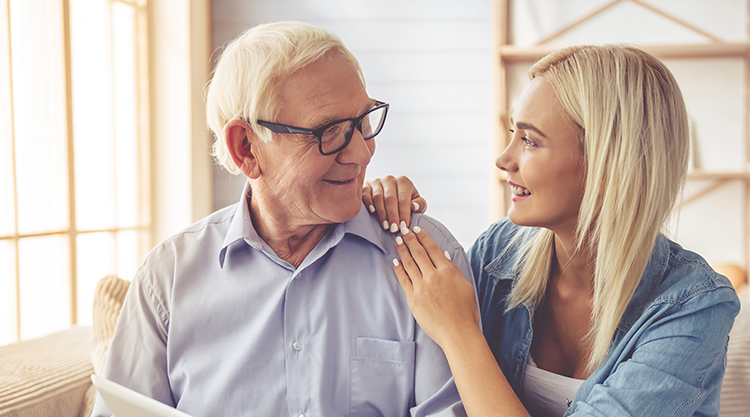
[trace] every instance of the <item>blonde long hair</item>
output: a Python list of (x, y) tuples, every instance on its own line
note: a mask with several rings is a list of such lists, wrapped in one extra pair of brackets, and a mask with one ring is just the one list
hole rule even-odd
[(334, 51), (342, 54), (352, 65), (359, 75), (364, 87), (364, 77), (357, 60), (336, 35), (329, 31), (303, 22), (285, 21), (258, 25), (249, 29), (228, 44), (220, 56), (207, 91), (206, 100), (206, 116), (208, 127), (212, 130), (214, 137), (212, 153), (217, 162), (234, 175), (240, 172), (233, 161), (224, 138), (224, 129), (229, 121), (240, 118), (245, 119), (260, 138), (266, 141), (271, 141), (271, 132), (257, 124), (258, 119), (272, 120), (279, 110), (275, 105), (275, 93), (276, 81), (279, 77), (291, 74)]
[[(681, 92), (673, 76), (663, 63), (650, 54), (634, 47), (620, 45), (586, 46), (570, 47), (554, 52), (538, 61), (529, 71), (530, 79), (540, 77), (550, 82), (572, 121), (582, 129), (581, 141), (586, 167), (586, 183), (575, 235), (577, 252), (586, 251), (595, 255), (595, 261), (592, 327), (588, 335), (592, 351), (588, 361), (588, 370), (593, 370), (607, 355), (614, 333), (647, 265), (657, 237), (664, 226), (684, 184), (688, 165), (689, 143), (688, 116)], [(534, 229), (517, 266), (521, 274), (510, 295), (509, 309), (529, 301), (536, 310), (543, 302), (554, 249), (554, 233), (545, 229)]]

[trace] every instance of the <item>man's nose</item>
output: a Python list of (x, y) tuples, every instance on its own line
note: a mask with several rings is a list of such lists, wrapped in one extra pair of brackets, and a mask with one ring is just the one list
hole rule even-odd
[(342, 164), (348, 164), (353, 163), (362, 166), (368, 166), (374, 152), (374, 138), (365, 141), (362, 134), (359, 129), (354, 128), (350, 141), (346, 147), (337, 154), (337, 161)]

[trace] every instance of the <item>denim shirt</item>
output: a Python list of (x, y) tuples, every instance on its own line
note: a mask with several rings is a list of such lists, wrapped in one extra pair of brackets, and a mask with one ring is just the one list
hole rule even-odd
[[(721, 384), (725, 369), (728, 335), (741, 304), (729, 280), (713, 271), (700, 256), (659, 235), (644, 273), (614, 335), (608, 355), (579, 389), (565, 416), (715, 416), (719, 414)], [(520, 305), (505, 313), (507, 298), (518, 276), (514, 269), (522, 242), (512, 243), (512, 237), (523, 228), (513, 224), (506, 218), (494, 224), (479, 237), (468, 253), (476, 280), (484, 334), (497, 361), (516, 394), (520, 397), (525, 365), (533, 337), (533, 312), (530, 305)]]

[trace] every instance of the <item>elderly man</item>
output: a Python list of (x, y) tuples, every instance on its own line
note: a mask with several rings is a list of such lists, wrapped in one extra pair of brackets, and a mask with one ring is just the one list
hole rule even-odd
[[(156, 247), (139, 270), (126, 297), (103, 376), (196, 416), (255, 415), (259, 416), (424, 415), (464, 415), (443, 351), (420, 330), (409, 310), (391, 265), (396, 255), (394, 239), (363, 206), (360, 198), (366, 168), (375, 150), (375, 136), (381, 131), (389, 105), (368, 97), (358, 62), (335, 35), (305, 23), (284, 22), (254, 27), (227, 46), (217, 66), (207, 97), (207, 118), (216, 138), (213, 154), (228, 170), (248, 177), (239, 203), (214, 213)], [(453, 259), (465, 276), (473, 276), (462, 248), (444, 227), (427, 216), (415, 214), (410, 226), (424, 228)], [(105, 405), (98, 397), (94, 416), (110, 415)]]

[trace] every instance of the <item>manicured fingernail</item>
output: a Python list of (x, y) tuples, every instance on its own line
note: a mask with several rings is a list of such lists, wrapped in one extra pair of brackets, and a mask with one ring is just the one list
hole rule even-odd
[(413, 229), (414, 233), (419, 233), (421, 232), (421, 228), (419, 226), (415, 226)]
[(395, 242), (399, 245), (403, 244), (403, 240), (401, 236), (397, 236), (395, 240)]
[(414, 211), (418, 211), (420, 207), (418, 203), (417, 202), (413, 202)]
[(444, 251), (444, 253), (445, 257), (449, 260), (452, 260), (450, 255), (448, 251)]
[(393, 233), (397, 232), (399, 229), (397, 224), (396, 223), (392, 223), (390, 227), (390, 231)]
[(373, 205), (369, 205), (368, 210), (369, 208), (370, 213), (374, 213), (376, 209), (375, 208)]
[(383, 228), (384, 230), (388, 230), (389, 226), (388, 225), (387, 219), (386, 221), (383, 221)]
[(409, 233), (409, 229), (405, 227), (402, 227), (400, 230), (401, 234), (404, 235), (408, 234)]
[(401, 221), (400, 224), (400, 229), (402, 229), (406, 228), (406, 223), (403, 221)]
[(396, 268), (397, 267), (399, 266), (399, 262), (398, 259), (393, 259), (393, 264)]

